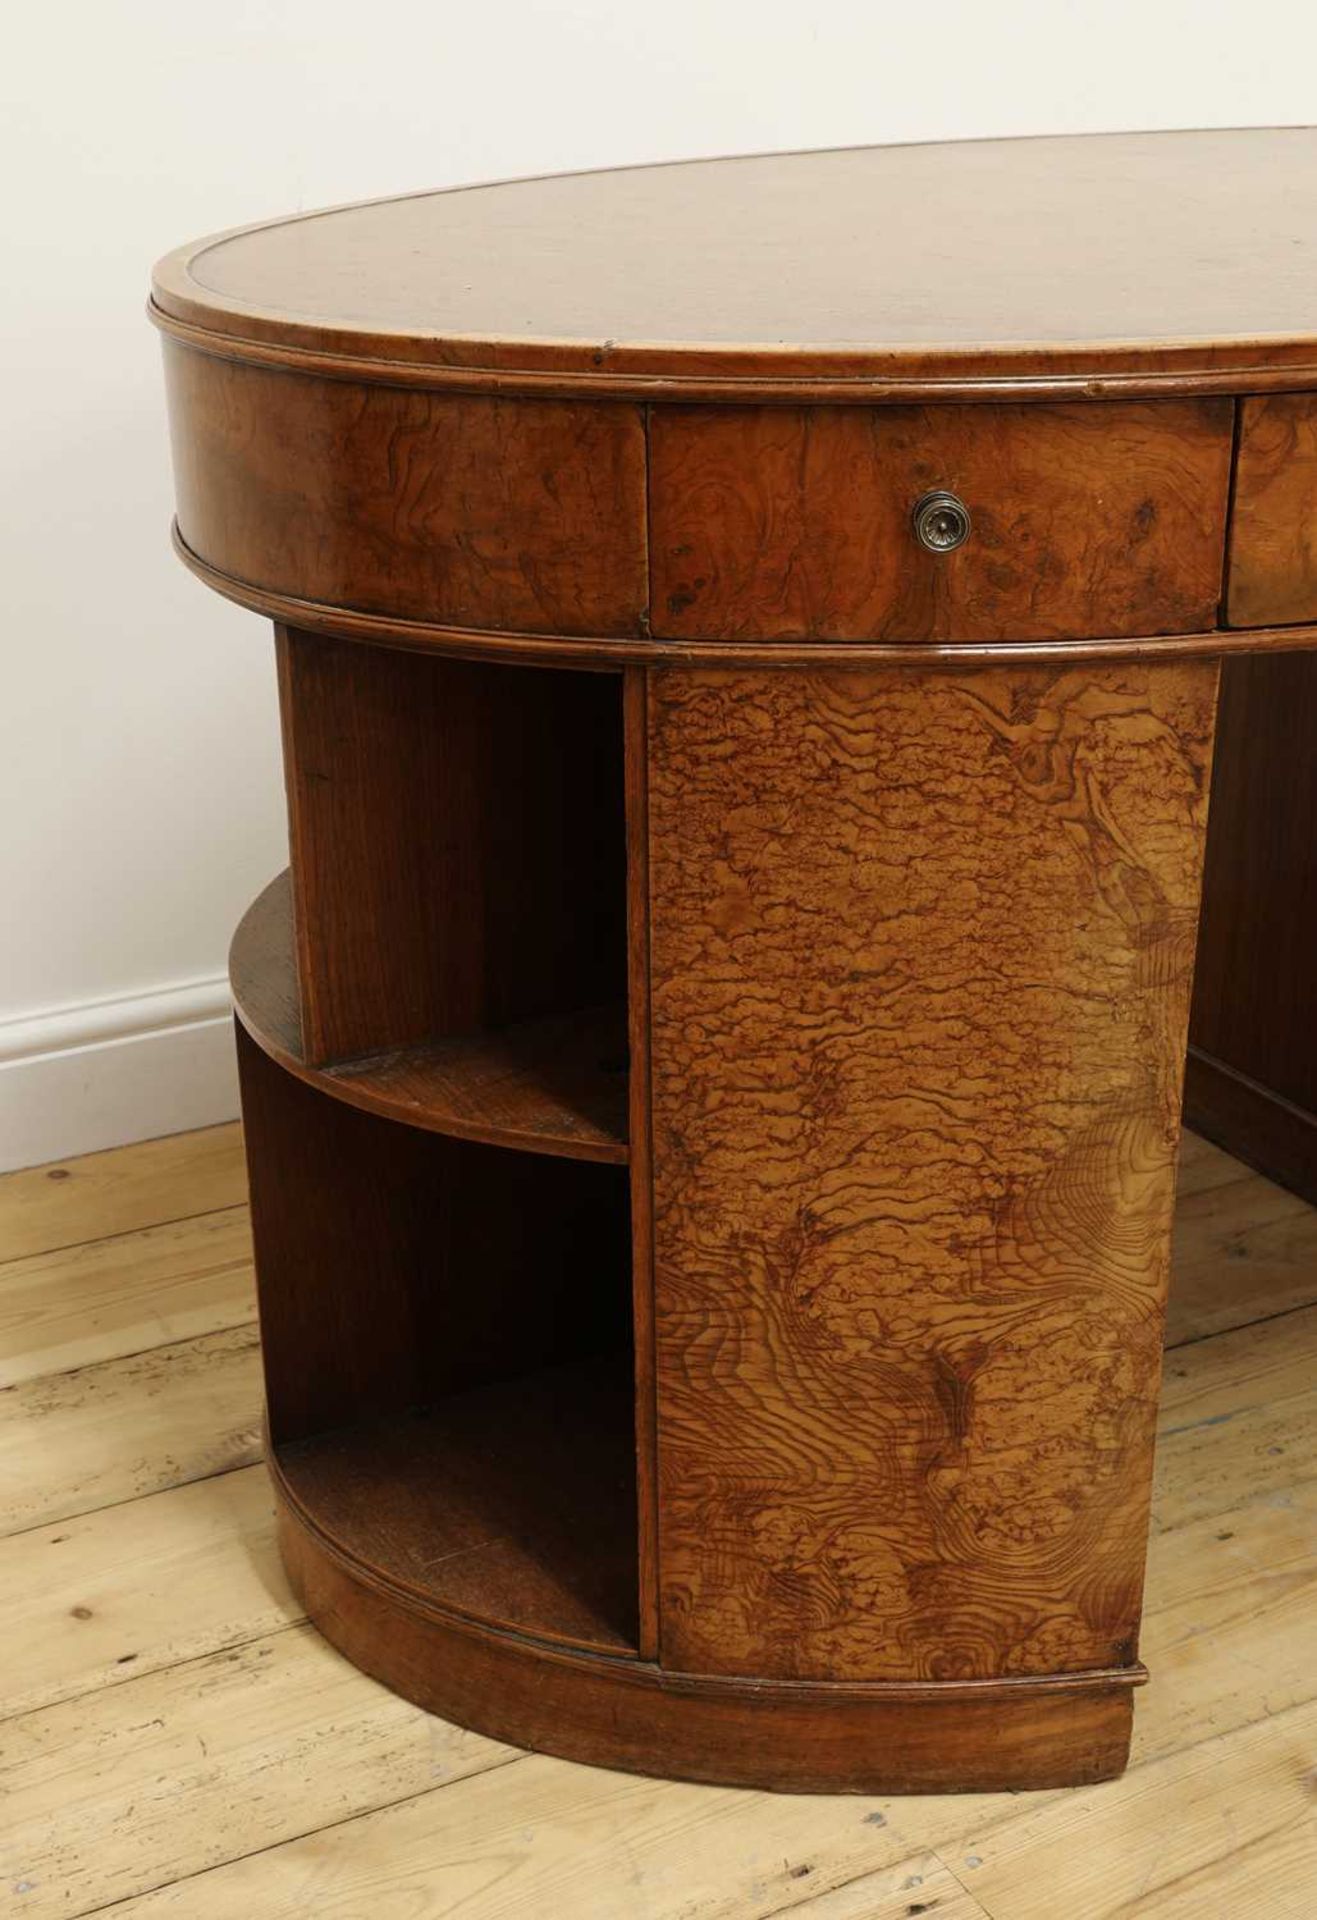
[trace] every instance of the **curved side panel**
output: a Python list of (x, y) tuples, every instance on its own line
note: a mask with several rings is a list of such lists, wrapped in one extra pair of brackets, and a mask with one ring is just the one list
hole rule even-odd
[(1137, 1645), (1216, 676), (1209, 663), (1026, 675), (655, 674), (650, 706), (651, 995), (662, 1647), (669, 1662), (701, 1671), (870, 1681), (1040, 1675), (1125, 1664)]
[(637, 405), (457, 395), (353, 384), (217, 358), (164, 340), (179, 526), (189, 547), (212, 566), (269, 590), (399, 617), (499, 628), (622, 636), (640, 631), (646, 599), (644, 427)]

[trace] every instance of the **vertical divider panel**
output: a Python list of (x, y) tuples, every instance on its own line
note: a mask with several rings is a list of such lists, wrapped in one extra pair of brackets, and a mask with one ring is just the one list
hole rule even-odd
[(323, 1039), (316, 1014), (316, 986), (313, 956), (308, 944), (310, 925), (306, 895), (310, 861), (306, 850), (309, 831), (302, 804), (303, 779), (300, 773), (299, 737), (302, 719), (298, 668), (308, 636), (299, 636), (282, 624), (274, 623), (274, 634), (281, 737), (281, 754), (288, 826), (289, 882), (296, 981), (296, 1007), (301, 1056), (311, 1064), (324, 1060)]
[(653, 1179), (651, 1142), (649, 963), (648, 669), (635, 667), (624, 670), (624, 729), (627, 861), (629, 1106), (634, 1361), (636, 1421), (639, 1614), (639, 1654), (644, 1659), (659, 1657), (659, 1593), (655, 1343), (653, 1277)]
[(625, 972), (619, 695), (618, 676), (471, 663), (280, 629), (278, 639), (303, 1048), (308, 1064), (319, 1064), (619, 1000)]
[(476, 684), (441, 661), (280, 629), (278, 639), (294, 916), (304, 1051), (314, 1065), (481, 1025), (482, 922), (477, 811), (478, 754)]
[(1203, 912), (1191, 1022), (1186, 1111), (1188, 1123), (1278, 1183), (1317, 1203), (1317, 1034), (1311, 1016), (1317, 931), (1317, 652), (1232, 658), (1223, 664), (1212, 820), (1207, 839)]

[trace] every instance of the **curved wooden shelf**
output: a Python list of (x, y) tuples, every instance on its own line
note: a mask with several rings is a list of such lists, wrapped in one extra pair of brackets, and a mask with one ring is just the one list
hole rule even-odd
[(433, 1407), (275, 1447), (273, 1454), (284, 1497), (338, 1557), (399, 1603), (614, 1656), (636, 1656), (638, 1599), (632, 1374), (629, 1354), (584, 1361), (453, 1395)]
[(628, 1162), (625, 1009), (596, 1007), (564, 1016), (322, 1066), (309, 1065), (303, 1056), (288, 874), (284, 872), (259, 895), (239, 924), (230, 953), (230, 975), (238, 1019), (260, 1048), (290, 1072), (334, 1098), (392, 1120), (463, 1139), (549, 1155), (616, 1164)]

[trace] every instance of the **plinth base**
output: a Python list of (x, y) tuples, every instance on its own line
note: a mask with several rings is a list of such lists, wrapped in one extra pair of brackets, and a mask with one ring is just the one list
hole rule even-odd
[(276, 1461), (280, 1545), (293, 1588), (320, 1631), (356, 1665), (429, 1712), (494, 1738), (580, 1762), (669, 1778), (801, 1793), (1021, 1790), (1087, 1784), (1118, 1775), (1126, 1763), (1132, 1719), (1132, 1688), (1147, 1677), (1142, 1667), (1081, 1675), (997, 1681), (851, 1684), (743, 1680), (672, 1672), (633, 1657), (533, 1638), (437, 1608), (331, 1536), (303, 1506)]

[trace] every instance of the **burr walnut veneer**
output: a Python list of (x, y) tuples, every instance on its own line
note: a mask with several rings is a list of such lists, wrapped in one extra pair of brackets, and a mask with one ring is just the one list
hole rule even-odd
[(354, 1660), (424, 1706), (514, 1742), (637, 1770), (806, 1790), (1024, 1787), (1094, 1780), (1122, 1767), (1131, 1723), (1175, 1165), (1220, 661), (1317, 641), (1317, 134), (1286, 131), (1005, 142), (747, 159), (512, 183), (296, 217), (186, 247), (157, 268), (152, 313), (165, 338), (182, 556), (212, 587), (276, 621), (292, 858), (240, 927), (232, 957), (275, 1480), (286, 1560), (313, 1619)]

